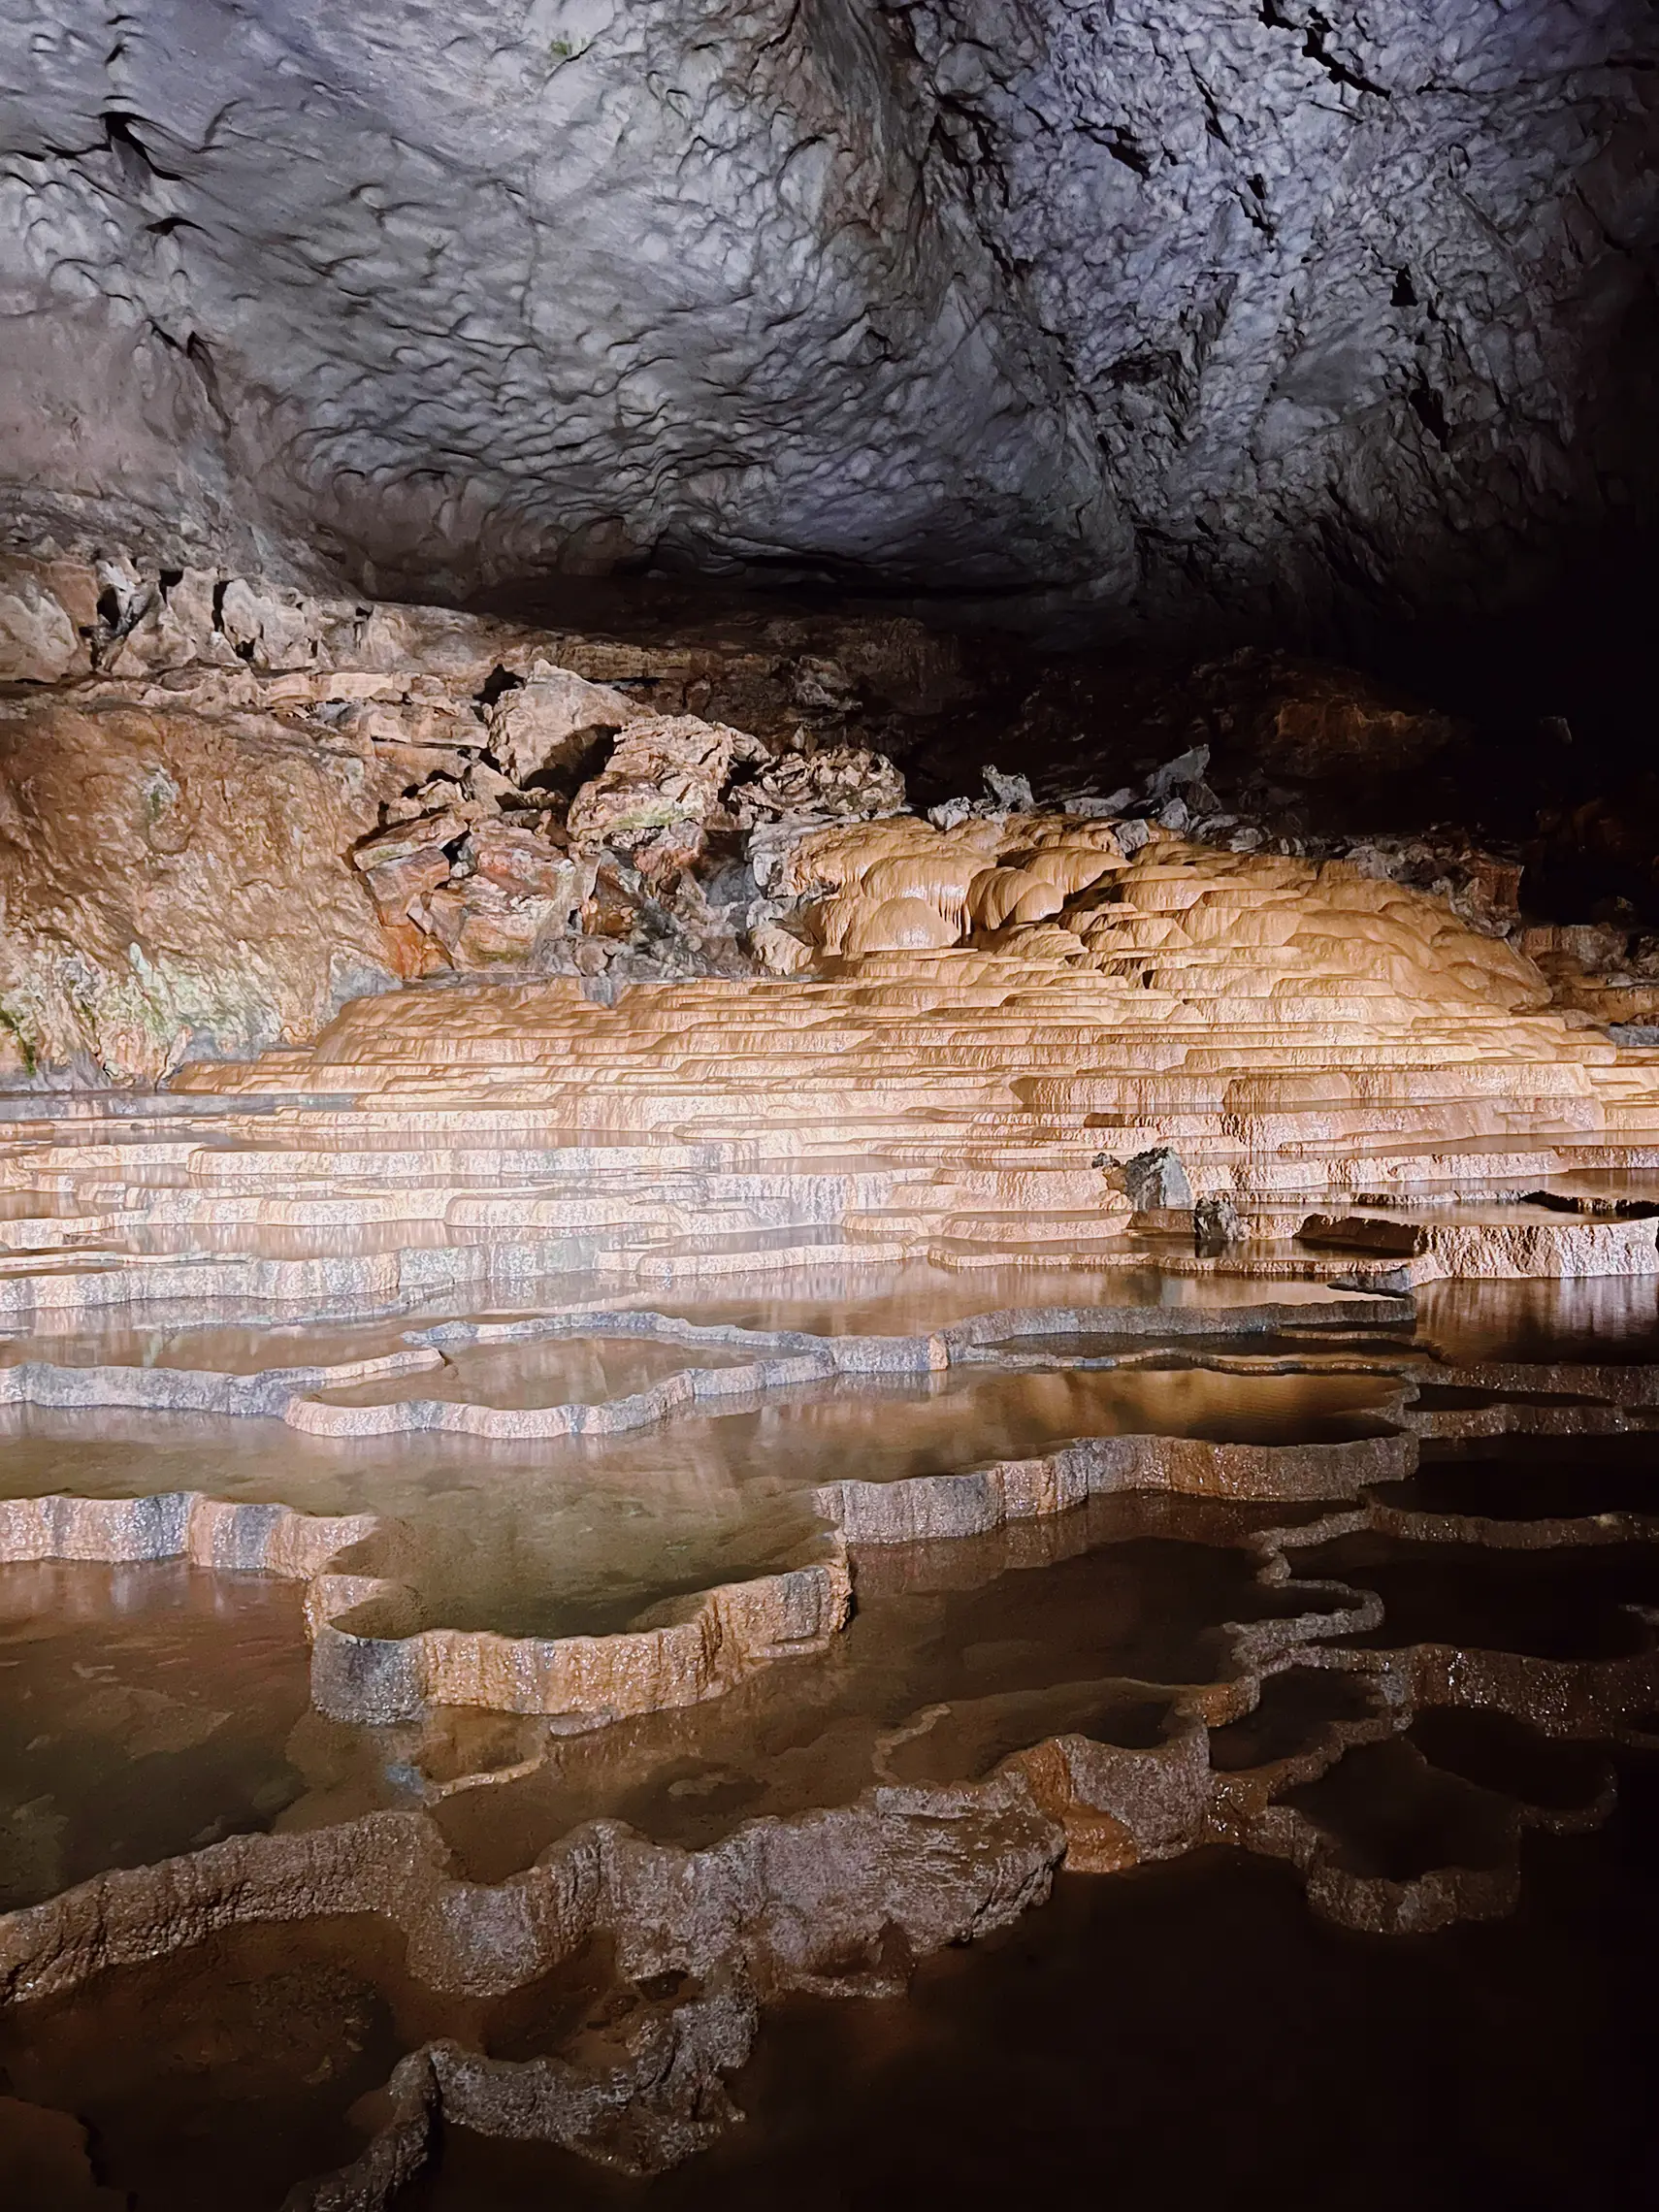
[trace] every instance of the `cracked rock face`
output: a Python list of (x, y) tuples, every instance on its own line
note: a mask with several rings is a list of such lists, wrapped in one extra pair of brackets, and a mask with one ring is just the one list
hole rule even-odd
[(1084, 7), (1067, 0), (538, 0), (353, 13), (304, 1), (173, 0), (105, 22), (61, 0), (3, 0), (0, 127), (7, 386), (0, 439), (21, 537), (81, 545), (105, 537), (441, 593), (551, 569), (589, 574), (639, 560), (805, 567), (934, 588), (1057, 590), (1149, 613), (1323, 621), (1341, 605), (1498, 601), (1521, 584), (1521, 552), (1640, 509), (1650, 478), (1644, 353), (1652, 310), (1652, 24), (1634, 5), (1381, 4), (1324, 15), (1294, 0)]

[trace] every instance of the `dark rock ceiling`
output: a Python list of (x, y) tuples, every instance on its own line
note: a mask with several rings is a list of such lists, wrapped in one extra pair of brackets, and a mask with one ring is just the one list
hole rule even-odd
[(1644, 520), (1653, 484), (1656, 21), (1639, 0), (1334, 0), (1329, 17), (1300, 0), (149, 0), (130, 11), (75, 0), (0, 0), (0, 493), (14, 537), (137, 542), (165, 558), (211, 555), (401, 592), (457, 595), (543, 570), (600, 574), (622, 562), (813, 571), (906, 590), (1043, 594), (1174, 620), (1210, 616), (1315, 630), (1337, 609), (1494, 605), (1601, 534)]

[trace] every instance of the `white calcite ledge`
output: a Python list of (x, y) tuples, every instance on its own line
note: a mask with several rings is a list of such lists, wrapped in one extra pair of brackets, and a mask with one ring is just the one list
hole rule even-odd
[[(664, 1618), (605, 1636), (521, 1638), (419, 1624), (420, 1591), (401, 1579), (399, 1529), (378, 1515), (314, 1516), (278, 1504), (236, 1504), (188, 1493), (117, 1500), (54, 1496), (0, 1502), (0, 1560), (182, 1561), (222, 1571), (263, 1571), (306, 1582), (314, 1703), (335, 1716), (377, 1724), (449, 1705), (565, 1716), (592, 1725), (719, 1697), (759, 1667), (826, 1651), (848, 1618), (852, 1587), (848, 1545), (985, 1533), (1014, 1520), (1058, 1514), (1102, 1492), (1140, 1488), (1226, 1497), (1345, 1497), (1409, 1471), (1415, 1445), (1401, 1431), (1345, 1442), (1252, 1446), (1167, 1436), (1117, 1436), (1068, 1445), (1044, 1458), (876, 1484), (852, 1480), (820, 1487), (811, 1501), (827, 1534), (803, 1564), (658, 1608)], [(1242, 1341), (1312, 1313), (1338, 1329), (1400, 1315), (1397, 1301), (1352, 1299), (1312, 1309), (1267, 1303), (1254, 1309), (1036, 1309), (992, 1312), (921, 1338), (786, 1336), (784, 1355), (669, 1377), (662, 1402), (645, 1392), (605, 1404), (501, 1414), (502, 1435), (619, 1433), (706, 1402), (735, 1411), (764, 1393), (837, 1376), (927, 1377), (958, 1360), (1017, 1366), (1020, 1338), (1122, 1324), (1124, 1336), (1224, 1333)], [(42, 1361), (0, 1367), (0, 1402), (58, 1409), (146, 1408), (154, 1412), (279, 1416), (308, 1429), (314, 1412), (351, 1412), (362, 1420), (339, 1433), (407, 1433), (434, 1425), (431, 1415), (492, 1411), (416, 1399), (350, 1410), (317, 1405), (319, 1387), (398, 1379), (413, 1389), (439, 1355), (414, 1332), (408, 1353), (242, 1377), (179, 1367), (64, 1367)], [(764, 1332), (691, 1324), (652, 1314), (573, 1312), (530, 1323), (446, 1325), (433, 1337), (490, 1342), (607, 1329), (727, 1346), (768, 1342)]]

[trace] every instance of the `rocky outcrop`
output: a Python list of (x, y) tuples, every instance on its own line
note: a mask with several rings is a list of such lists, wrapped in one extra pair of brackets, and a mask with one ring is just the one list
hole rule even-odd
[(196, 711), (188, 694), (145, 704), (114, 698), (60, 696), (0, 702), (0, 1059), (16, 1072), (79, 1062), (109, 1077), (159, 1077), (189, 1057), (241, 1054), (315, 1035), (344, 1001), (394, 981), (381, 931), (344, 856), (398, 783), (366, 744), (300, 733), (266, 714)]
[(644, 878), (683, 872), (702, 855), (708, 819), (717, 812), (735, 759), (765, 757), (764, 748), (734, 730), (688, 716), (632, 721), (622, 732), (602, 772), (577, 792), (566, 822), (569, 834), (576, 845), (624, 854)]
[(502, 770), (516, 786), (527, 786), (535, 776), (560, 776), (573, 781), (573, 772), (603, 732), (612, 734), (638, 716), (638, 702), (609, 686), (590, 683), (569, 670), (533, 660), (527, 680), (503, 692), (485, 716), (492, 748)]
[(1517, 931), (1517, 944), (1548, 979), (1555, 1003), (1584, 1013), (1605, 1024), (1630, 1045), (1650, 1046), (1659, 1039), (1659, 941), (1609, 924), (1532, 926)]
[[(453, 971), (514, 969), (590, 977), (602, 990), (642, 976), (749, 972), (756, 885), (745, 862), (745, 831), (782, 836), (903, 806), (903, 778), (882, 755), (843, 740), (895, 697), (930, 713), (951, 691), (950, 658), (907, 623), (772, 624), (771, 650), (640, 648), (435, 610), (319, 600), (259, 580), (203, 570), (155, 572), (114, 560), (12, 564), (0, 571), (0, 671), (22, 688), (3, 709), (12, 737), (10, 911), (18, 918), (0, 983), (6, 1053), (20, 1073), (80, 1062), (116, 1077), (154, 1078), (188, 1055), (239, 1054), (311, 1037), (346, 995)], [(689, 711), (726, 690), (767, 736)], [(841, 661), (800, 648), (834, 643)]]
[[(1345, 862), (1343, 908), (1426, 918), (1430, 905), (1358, 891), (1351, 876), (1430, 894), (1480, 937), (1519, 939), (1521, 860), (1452, 830), (1360, 837), (1313, 829), (1303, 795), (1335, 789), (1345, 774), (1399, 780), (1455, 738), (1452, 726), (1337, 672), (1250, 653), (1195, 669), (1186, 681), (1210, 734), (1106, 793), (1064, 751), (1031, 763), (1063, 810), (1039, 811), (1026, 775), (984, 764), (985, 793), (909, 812), (905, 772), (859, 734), (880, 729), (908, 746), (948, 716), (962, 668), (915, 626), (876, 619), (762, 624), (771, 638), (646, 647), (430, 609), (324, 600), (219, 571), (156, 572), (113, 560), (12, 564), (0, 580), (0, 631), (18, 688), (2, 709), (11, 740), (10, 964), (0, 978), (8, 1055), (18, 1072), (71, 1065), (151, 1078), (188, 1057), (309, 1041), (345, 996), (403, 981), (485, 971), (571, 976), (605, 1000), (640, 980), (807, 974), (825, 961), (975, 947), (1074, 965), (1111, 925), (1113, 871), (1168, 835), (1229, 854)], [(1639, 1033), (1649, 1008), (1637, 972), (1596, 983), (1567, 950), (1573, 931), (1538, 939), (1562, 1005)], [(1039, 691), (1007, 720), (995, 685), (975, 711), (1000, 727), (1002, 759), (1023, 758), (1058, 705)], [(745, 712), (744, 726), (714, 713), (729, 699)]]

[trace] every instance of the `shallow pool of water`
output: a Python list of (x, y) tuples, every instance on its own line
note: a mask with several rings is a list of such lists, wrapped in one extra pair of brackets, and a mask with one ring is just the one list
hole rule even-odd
[[(550, 2201), (658, 2212), (738, 2206), (1090, 2200), (1105, 2175), (1138, 2204), (1388, 2205), (1644, 2203), (1659, 2180), (1646, 2083), (1658, 2052), (1646, 1994), (1659, 1959), (1659, 1801), (1644, 1755), (1605, 1739), (1647, 1727), (1659, 1545), (1614, 1540), (1527, 1549), (1526, 1520), (1643, 1511), (1659, 1480), (1659, 1434), (1433, 1441), (1415, 1478), (1377, 1489), (1379, 1508), (1507, 1522), (1516, 1543), (1400, 1540), (1371, 1528), (1297, 1543), (1321, 1507), (1124, 1494), (981, 1538), (856, 1552), (854, 1619), (828, 1654), (772, 1665), (707, 1705), (590, 1729), (464, 1710), (373, 1731), (309, 1713), (295, 1589), (169, 1567), (0, 1569), (0, 1789), (16, 1901), (244, 1827), (309, 1828), (381, 1807), (426, 1805), (468, 1879), (502, 1881), (589, 1817), (620, 1819), (655, 1840), (701, 1849), (753, 1819), (977, 1781), (1033, 1743), (1060, 1735), (1145, 1752), (1214, 1712), (1209, 1761), (1228, 1783), (1317, 1752), (1326, 1771), (1286, 1785), (1285, 1805), (1346, 1873), (1403, 1884), (1446, 1867), (1523, 1875), (1514, 1918), (1423, 1936), (1354, 1936), (1317, 1919), (1289, 1868), (1215, 1850), (1112, 1876), (1062, 1875), (1056, 1900), (998, 1937), (925, 1961), (905, 1999), (790, 1999), (770, 2010), (735, 2093), (749, 2119), (673, 2175), (630, 2183), (565, 2154), (446, 2131), (436, 2168), (402, 2194), (395, 2212), (514, 2212)], [(400, 1518), (431, 1619), (509, 1630), (615, 1628), (663, 1597), (810, 1555), (820, 1538), (807, 1502), (821, 1482), (949, 1473), (1094, 1436), (1143, 1432), (1281, 1445), (1385, 1433), (1398, 1394), (1399, 1334), (1377, 1335), (1378, 1373), (1332, 1372), (1357, 1352), (1306, 1331), (1226, 1345), (1134, 1339), (1134, 1368), (956, 1369), (927, 1381), (825, 1383), (606, 1438), (504, 1446), (431, 1434), (332, 1443), (264, 1420), (24, 1413), (0, 1431), (0, 1492), (131, 1495), (180, 1488)], [(434, 2033), (511, 2056), (615, 2030), (635, 2001), (598, 1961), (501, 2001), (434, 1999), (384, 1927), (331, 1918), (232, 1936), (17, 2013), (0, 2031), (0, 2169), (52, 2141), (53, 2112), (90, 2125), (80, 2205), (102, 2180), (150, 2212), (278, 2204), (292, 2181), (354, 2157), (385, 2111), (376, 2094), (399, 2055)], [(1468, 1285), (1426, 1306), (1420, 1334), (1456, 1361), (1648, 1357), (1652, 1285)], [(434, 1397), (534, 1407), (748, 1351), (555, 1337), (448, 1350), (447, 1369), (350, 1394), (355, 1403)], [(1514, 1838), (1516, 1805), (1588, 1818), (1617, 1757), (1623, 1801), (1605, 1836)], [(1251, 1702), (1238, 1631), (1306, 1613), (1293, 1658)], [(692, 1317), (797, 1327), (816, 1308), (803, 1298), (681, 1305)], [(1396, 1702), (1458, 1692), (1496, 1653), (1516, 1711)], [(848, 1328), (930, 1326), (879, 1302), (912, 1297), (893, 1286), (841, 1314)], [(1316, 1577), (1381, 1599), (1382, 1622), (1355, 1633)], [(1116, 1337), (1045, 1341), (1039, 1357), (1116, 1356)], [(1291, 1584), (1262, 1578), (1267, 1530), (1285, 1529)], [(1439, 1410), (1480, 1412), (1485, 1394), (1460, 1387)], [(1212, 1348), (1236, 1373), (1191, 1365)]]
[[(1282, 1445), (1382, 1433), (1392, 1380), (1359, 1376), (1221, 1376), (1186, 1370), (1014, 1375), (963, 1369), (930, 1382), (830, 1382), (748, 1402), (748, 1410), (687, 1415), (610, 1438), (568, 1438), (509, 1444), (430, 1433), (342, 1441), (309, 1436), (270, 1419), (16, 1410), (0, 1419), (0, 1496), (138, 1496), (188, 1489), (230, 1500), (277, 1501), (315, 1514), (373, 1513), (396, 1518), (409, 1533), (408, 1577), (422, 1592), (429, 1622), (514, 1634), (594, 1633), (615, 1628), (667, 1597), (798, 1561), (814, 1545), (813, 1490), (852, 1473), (868, 1481), (957, 1471), (1046, 1451), (1077, 1438), (1145, 1432)], [(561, 1339), (512, 1350), (561, 1369), (571, 1348)], [(405, 1387), (418, 1397), (424, 1376)]]
[(309, 1651), (297, 1587), (265, 1576), (216, 1575), (170, 1563), (111, 1566), (51, 1563), (0, 1565), (0, 1911), (34, 1902), (110, 1867), (140, 1866), (246, 1829), (264, 1829), (303, 1791), (304, 1781), (287, 1758), (287, 1738), (309, 1706)]
[(1561, 1281), (1443, 1282), (1426, 1285), (1416, 1293), (1416, 1337), (1457, 1364), (1513, 1362), (1608, 1364), (1659, 1361), (1659, 1275)]
[(417, 1398), (515, 1410), (537, 1409), (565, 1403), (590, 1405), (630, 1396), (689, 1368), (719, 1368), (750, 1364), (764, 1354), (754, 1350), (717, 1346), (687, 1346), (634, 1335), (568, 1337), (551, 1335), (524, 1342), (468, 1347), (444, 1345), (442, 1366), (397, 1378), (330, 1389), (323, 1393), (325, 1403), (348, 1406), (384, 1406)]

